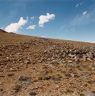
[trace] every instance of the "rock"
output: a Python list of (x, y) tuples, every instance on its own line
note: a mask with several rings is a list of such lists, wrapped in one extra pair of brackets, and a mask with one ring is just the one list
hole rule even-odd
[(8, 77), (10, 77), (14, 76), (14, 73), (10, 73), (9, 72)]
[(72, 73), (70, 74), (72, 78), (73, 77), (76, 76)]
[(7, 60), (10, 61), (10, 57), (6, 57)]
[(54, 64), (59, 64), (58, 60), (53, 60), (49, 63)]
[[(79, 62), (83, 60), (83, 61), (87, 61), (87, 60), (91, 61), (94, 57), (93, 52), (88, 49), (90, 48), (86, 48), (78, 49), (79, 48), (76, 49), (72, 48), (74, 49), (70, 48), (69, 47), (69, 46), (65, 48), (65, 47), (56, 46), (52, 46), (52, 47), (45, 50), (44, 53), (44, 57), (46, 61), (58, 60), (59, 61), (65, 59), (65, 60), (68, 59), (69, 56), (71, 59), (72, 60), (79, 63)], [(72, 62), (71, 60), (70, 62)]]
[(82, 58), (84, 62), (85, 61), (87, 60), (87, 57), (84, 53)]
[(45, 54), (49, 51), (46, 50), (44, 50), (44, 54)]
[(36, 96), (38, 94), (35, 92), (30, 92), (29, 95), (32, 96)]
[(87, 96), (95, 96), (95, 91), (90, 91), (92, 92), (88, 92), (84, 95)]
[(20, 76), (19, 79), (19, 81), (26, 81), (30, 80), (30, 78), (25, 76)]
[(86, 54), (88, 58), (89, 58), (93, 59), (93, 55), (92, 52), (90, 52)]
[(75, 54), (68, 53), (70, 54), (67, 55), (71, 58), (74, 58), (75, 56)]
[(31, 61), (28, 59), (27, 59), (23, 62), (26, 64), (31, 64)]
[(95, 84), (95, 80), (91, 80), (87, 82), (90, 84)]
[(66, 61), (69, 63), (70, 63), (74, 62), (71, 60)]
[(66, 53), (64, 51), (62, 54), (63, 59), (66, 55)]
[(30, 82), (32, 82), (30, 78), (26, 76), (20, 76), (18, 80), (17, 84), (24, 86), (26, 86), (30, 84), (32, 83)]
[(16, 69), (12, 68), (10, 68), (9, 71), (16, 71)]
[(17, 93), (21, 90), (22, 86), (17, 84), (18, 85), (15, 85), (13, 89), (14, 93)]
[(0, 82), (0, 85), (2, 85), (2, 82)]
[(38, 63), (42, 63), (43, 62), (42, 58), (41, 60), (38, 60)]
[(48, 75), (41, 78), (40, 81), (41, 79), (44, 80), (49, 80), (60, 81), (62, 77), (61, 76), (57, 74), (58, 75)]
[(16, 55), (21, 55), (21, 53), (17, 53)]
[(74, 58), (74, 61), (78, 63), (79, 63), (80, 59), (78, 55), (77, 54)]
[(87, 58), (88, 61), (92, 61), (92, 59), (91, 58)]

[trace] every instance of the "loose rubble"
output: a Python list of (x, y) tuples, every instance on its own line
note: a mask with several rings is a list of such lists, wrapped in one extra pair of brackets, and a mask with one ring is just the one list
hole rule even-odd
[(56, 40), (41, 38), (24, 36), (15, 34), (11, 34), (6, 32), (2, 32), (1, 34), (0, 32), (0, 96), (94, 96), (95, 94), (95, 44), (91, 43), (87, 43), (71, 41), (61, 40)]

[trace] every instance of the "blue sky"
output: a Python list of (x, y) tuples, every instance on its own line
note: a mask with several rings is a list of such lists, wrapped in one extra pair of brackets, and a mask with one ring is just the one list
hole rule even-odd
[(52, 38), (65, 39), (82, 41), (86, 41), (95, 42), (95, 0), (0, 0), (0, 28), (1, 28), (7, 31), (13, 31), (19, 34), (23, 34), (35, 36), (45, 37)]

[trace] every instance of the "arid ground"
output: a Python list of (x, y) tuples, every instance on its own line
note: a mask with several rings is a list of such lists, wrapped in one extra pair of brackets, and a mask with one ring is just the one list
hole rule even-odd
[(19, 35), (12, 33), (8, 33), (2, 30), (0, 30), (0, 96), (95, 96), (95, 44), (93, 43), (80, 42), (65, 40), (58, 40), (42, 38), (35, 37), (29, 36)]

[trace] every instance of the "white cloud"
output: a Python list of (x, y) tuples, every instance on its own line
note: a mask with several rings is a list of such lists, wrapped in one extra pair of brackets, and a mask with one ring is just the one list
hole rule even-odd
[(19, 21), (16, 23), (12, 23), (5, 27), (5, 31), (10, 32), (16, 32), (23, 26), (27, 23), (27, 19), (26, 21), (23, 17), (20, 17)]
[(76, 4), (75, 7), (79, 7), (80, 5), (81, 4)]
[(4, 27), (1, 27), (0, 29), (4, 30)]
[(34, 20), (35, 17), (33, 16), (31, 17), (29, 18), (33, 20)]
[(36, 25), (31, 25), (26, 28), (28, 29), (32, 29), (32, 30), (36, 28)]
[[(88, 25), (89, 23), (91, 23), (91, 22), (95, 22), (94, 20), (95, 15), (93, 14), (93, 12), (91, 13), (92, 12), (84, 11), (82, 14), (77, 14), (73, 19), (71, 19), (72, 20), (67, 23), (67, 24), (64, 24), (64, 26), (63, 25), (61, 26), (60, 30), (65, 30), (66, 32), (70, 32), (71, 31), (71, 32), (79, 31), (77, 29), (82, 27)], [(94, 15), (94, 16), (93, 16)]]
[(76, 8), (82, 5), (84, 3), (82, 2), (79, 3), (75, 5)]
[(85, 15), (89, 12), (85, 11), (81, 14), (84, 15)]
[(55, 14), (46, 13), (48, 14), (39, 16), (39, 26), (42, 27), (44, 26), (44, 24), (54, 19), (55, 18)]

